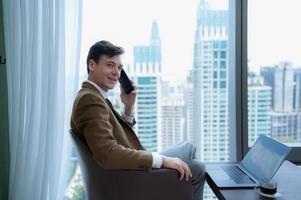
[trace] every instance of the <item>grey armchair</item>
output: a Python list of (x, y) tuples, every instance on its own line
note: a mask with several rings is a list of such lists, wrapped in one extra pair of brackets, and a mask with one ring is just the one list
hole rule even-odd
[(191, 182), (179, 181), (179, 176), (177, 171), (168, 169), (155, 169), (149, 172), (144, 171), (122, 170), (104, 170), (92, 157), (92, 153), (82, 141), (70, 130), (71, 137), (78, 155), (80, 167), (83, 177), (87, 196), (89, 200), (192, 200), (192, 186)]

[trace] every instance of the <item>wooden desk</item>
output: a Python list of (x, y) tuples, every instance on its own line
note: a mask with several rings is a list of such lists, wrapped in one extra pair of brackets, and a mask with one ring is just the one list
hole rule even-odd
[[(279, 169), (275, 175), (273, 179), (277, 181), (278, 185), (278, 190), (281, 194), (280, 197), (276, 198), (278, 200), (301, 200), (301, 169), (289, 161), (285, 161)], [(207, 173), (206, 174), (206, 180), (208, 184), (219, 200), (224, 200), (222, 199), (231, 200), (250, 200), (267, 199), (271, 199), (264, 197), (260, 196), (254, 189), (219, 189)], [(206, 169), (212, 169), (217, 167), (222, 163), (206, 163)]]

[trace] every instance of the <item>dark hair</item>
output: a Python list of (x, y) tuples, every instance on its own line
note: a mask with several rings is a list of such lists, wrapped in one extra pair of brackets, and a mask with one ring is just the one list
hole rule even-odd
[(122, 47), (116, 46), (109, 42), (104, 40), (97, 42), (90, 48), (87, 58), (86, 62), (87, 64), (87, 69), (88, 75), (90, 71), (89, 68), (89, 62), (91, 59), (97, 63), (98, 63), (99, 59), (102, 55), (106, 55), (110, 57), (117, 56), (115, 55), (120, 55), (124, 53), (124, 51)]

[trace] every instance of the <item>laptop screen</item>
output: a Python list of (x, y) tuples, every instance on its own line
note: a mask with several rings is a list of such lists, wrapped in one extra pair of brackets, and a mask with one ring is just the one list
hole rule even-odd
[(291, 148), (274, 140), (263, 135), (260, 135), (255, 143), (244, 158), (241, 163), (246, 170), (259, 181), (267, 182), (271, 179), (287, 156), (291, 149)]

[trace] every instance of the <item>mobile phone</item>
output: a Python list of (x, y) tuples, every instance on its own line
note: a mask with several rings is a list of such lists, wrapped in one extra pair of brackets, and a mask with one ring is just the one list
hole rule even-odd
[(126, 93), (127, 94), (131, 93), (134, 89), (134, 86), (133, 88), (132, 83), (123, 69), (122, 68), (119, 80), (119, 82), (122, 87)]

